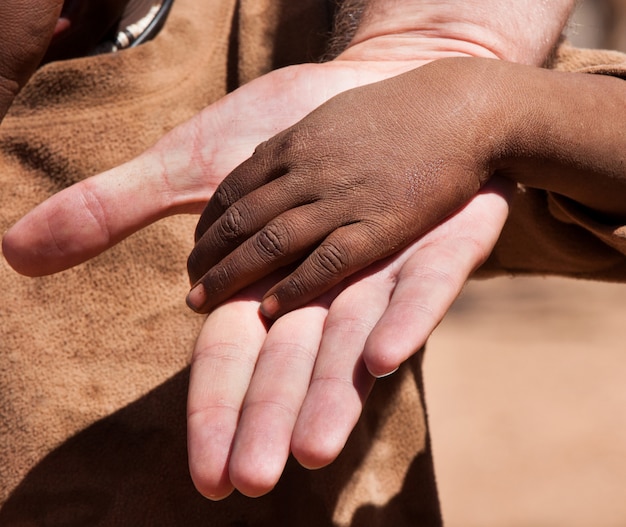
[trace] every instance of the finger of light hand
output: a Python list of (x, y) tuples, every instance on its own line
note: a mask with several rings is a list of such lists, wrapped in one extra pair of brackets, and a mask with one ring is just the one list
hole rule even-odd
[(248, 299), (242, 299), (223, 304), (208, 317), (197, 340), (192, 359), (188, 399), (188, 446), (190, 473), (199, 492), (212, 499), (221, 499), (234, 490), (228, 474), (230, 454), (244, 398), (253, 374), (255, 363), (266, 335), (265, 327), (258, 315), (258, 302)]
[(498, 180), (489, 185), (462, 209), (408, 248), (405, 255), (406, 261), (399, 272), (396, 286), (388, 308), (372, 332), (365, 346), (364, 359), (370, 372), (376, 376), (384, 376), (398, 368), (400, 364), (423, 346), (430, 335), (441, 321), (461, 291), (466, 281), (477, 267), (485, 260), (495, 245), (508, 214), (508, 188), (502, 188)]
[(326, 307), (317, 305), (309, 305), (282, 318), (271, 327), (257, 364), (244, 404), (231, 459), (230, 470), (231, 480), (237, 489), (248, 496), (258, 496), (271, 490), (277, 482), (287, 462), (294, 427), (309, 385), (318, 350), (326, 314)]

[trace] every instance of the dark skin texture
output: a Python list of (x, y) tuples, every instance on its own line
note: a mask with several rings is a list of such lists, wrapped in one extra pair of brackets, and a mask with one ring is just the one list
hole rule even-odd
[(190, 307), (206, 313), (236, 292), (281, 267), (298, 261), (298, 267), (266, 292), (260, 310), (272, 319), (303, 305), (362, 268), (407, 246), (467, 202), (493, 174), (498, 173), (515, 181), (563, 194), (609, 217), (626, 218), (626, 162), (624, 132), (626, 120), (626, 87), (620, 79), (580, 74), (568, 74), (487, 59), (457, 58), (438, 61), (398, 77), (338, 95), (288, 130), (259, 146), (254, 155), (231, 173), (219, 187), (201, 217), (196, 234), (196, 245), (187, 262), (191, 280), (195, 285), (188, 297)]
[[(129, 0), (69, 0), (65, 2), (61, 0), (1, 0), (0, 5), (0, 121), (3, 119), (8, 109), (19, 92), (40, 65), (47, 62), (81, 56), (90, 51), (106, 34), (120, 17)], [(70, 20), (67, 29), (53, 36), (60, 15)]]
[(63, 4), (63, 0), (1, 0), (0, 5), (0, 121), (4, 117), (13, 100), (39, 65), (52, 38), (53, 32)]

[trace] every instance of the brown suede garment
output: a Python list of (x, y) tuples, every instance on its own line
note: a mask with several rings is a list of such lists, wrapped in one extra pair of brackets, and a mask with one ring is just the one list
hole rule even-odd
[[(183, 304), (188, 287), (185, 260), (192, 247), (196, 217), (174, 217), (147, 228), (96, 259), (58, 275), (35, 279), (19, 276), (1, 259), (0, 273), (3, 295), (0, 332), (0, 526), (260, 526), (391, 525), (440, 524), (440, 515), (420, 393), (421, 356), (391, 378), (379, 383), (344, 453), (329, 468), (308, 472), (291, 460), (277, 488), (266, 497), (252, 500), (236, 494), (217, 504), (202, 498), (193, 487), (187, 469), (185, 408), (189, 357), (203, 319)], [(292, 63), (314, 61), (322, 54), (331, 28), (327, 3), (313, 0), (176, 0), (163, 32), (151, 43), (116, 54), (49, 64), (31, 79), (0, 128), (0, 231), (4, 231), (31, 208), (64, 187), (136, 156), (169, 130), (238, 85), (275, 68)]]
[[(236, 494), (221, 502), (208, 502), (195, 491), (187, 471), (185, 409), (189, 356), (202, 320), (183, 305), (188, 286), (184, 263), (192, 245), (195, 217), (174, 217), (143, 230), (96, 259), (55, 276), (33, 279), (19, 276), (1, 260), (0, 277), (3, 293), (0, 334), (0, 525), (93, 526), (332, 526), (433, 526), (441, 523), (421, 389), (421, 353), (390, 378), (378, 382), (363, 416), (338, 460), (326, 469), (310, 472), (290, 462), (277, 488), (266, 497), (251, 500)], [(118, 54), (51, 64), (36, 73), (0, 128), (0, 228), (3, 232), (31, 208), (65, 186), (133, 158), (172, 128), (238, 85), (279, 66), (318, 59), (330, 28), (326, 3), (313, 0), (177, 0), (163, 32), (151, 43)], [(529, 189), (518, 192), (510, 224), (483, 273), (518, 272), (552, 272), (624, 280), (623, 226), (599, 226), (572, 203)], [(557, 67), (618, 75), (624, 56), (567, 51)]]

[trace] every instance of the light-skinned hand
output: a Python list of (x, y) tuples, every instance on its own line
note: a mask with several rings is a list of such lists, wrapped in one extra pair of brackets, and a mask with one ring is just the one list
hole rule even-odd
[(193, 355), (188, 404), (188, 445), (191, 474), (198, 490), (211, 499), (222, 499), (235, 488), (248, 496), (259, 496), (271, 490), (281, 475), (290, 451), (303, 466), (313, 468), (325, 466), (339, 455), (360, 415), (375, 379), (371, 372), (380, 375), (391, 373), (419, 349), (442, 319), (471, 273), (490, 254), (508, 214), (507, 195), (511, 189), (509, 181), (494, 179), (472, 200), (456, 214), (400, 253), (354, 276), (349, 282), (323, 295), (315, 302), (286, 314), (268, 327), (258, 311), (265, 284), (261, 282), (241, 292), (210, 314), (197, 341)]
[[(388, 374), (421, 346), (460, 290), (470, 271), (487, 255), (506, 216), (506, 201), (498, 194), (486, 193), (471, 203), (451, 226), (441, 225), (422, 241), (375, 270), (366, 271), (338, 296), (327, 295), (322, 302), (295, 311), (268, 328), (259, 316), (260, 289), (246, 293), (220, 307), (208, 317), (194, 353), (189, 400), (189, 450), (191, 475), (200, 492), (215, 499), (226, 496), (236, 486), (252, 496), (269, 491), (281, 473), (286, 453), (291, 448), (305, 466), (322, 466), (337, 456), (359, 414), (376, 375)], [(254, 151), (256, 145), (293, 124), (337, 92), (407, 71), (414, 63), (377, 64), (339, 61), (325, 64), (296, 66), (273, 72), (235, 91), (164, 137), (146, 153), (124, 165), (81, 182), (49, 198), (15, 224), (3, 238), (3, 253), (10, 264), (24, 275), (37, 276), (57, 272), (92, 258), (127, 236), (162, 217), (179, 213), (199, 213), (223, 178)], [(242, 405), (249, 387), (251, 400), (264, 396), (262, 385), (278, 386), (274, 376), (308, 379), (316, 360), (314, 379), (268, 397), (281, 397), (280, 404), (268, 407), (247, 405), (244, 417), (238, 423), (234, 412)], [(264, 350), (262, 366), (252, 369), (263, 349), (285, 350), (284, 354), (298, 355), (280, 372), (263, 366), (272, 364), (272, 355)], [(265, 458), (266, 467), (257, 471), (259, 461), (249, 465), (250, 455), (268, 446), (261, 428), (281, 435)], [(279, 408), (293, 409), (294, 414), (283, 413), (280, 427), (268, 427)], [(403, 326), (405, 339), (395, 340), (398, 324)], [(213, 418), (229, 416), (223, 428)], [(327, 411), (331, 409), (338, 418), (329, 421)], [(237, 356), (226, 370), (229, 356)], [(457, 232), (458, 221), (467, 227)], [(247, 332), (236, 330), (246, 323)], [(230, 401), (220, 410), (221, 400)], [(352, 373), (359, 370), (358, 383)]]
[[(319, 303), (292, 311), (267, 328), (258, 314), (260, 291), (245, 291), (209, 315), (194, 354), (189, 401), (189, 447), (191, 474), (200, 492), (215, 499), (229, 494), (234, 484), (252, 496), (268, 491), (280, 474), (285, 453), (290, 448), (305, 466), (316, 467), (330, 462), (342, 448), (376, 375), (388, 374), (422, 345), (463, 285), (468, 273), (484, 259), (497, 237), (507, 213), (507, 203), (500, 190), (486, 188), (454, 216), (398, 255), (354, 276), (348, 287), (329, 292)], [(34, 276), (56, 272), (91, 258), (137, 230), (165, 216), (180, 213), (200, 213), (218, 184), (262, 142), (297, 122), (317, 106), (342, 91), (396, 75), (434, 59), (450, 56), (479, 56), (542, 64), (564, 25), (574, 0), (526, 0), (508, 6), (494, 0), (485, 0), (479, 7), (471, 3), (370, 0), (371, 13), (340, 61), (319, 65), (303, 65), (274, 72), (238, 90), (168, 135), (145, 154), (127, 164), (80, 183), (47, 200), (13, 227), (3, 241), (3, 254), (18, 271)], [(291, 370), (295, 379), (304, 379), (313, 367), (313, 378), (296, 388), (291, 382), (282, 393), (267, 393), (268, 383), (274, 385), (274, 374), (283, 379)], [(293, 355), (294, 336), (298, 349), (312, 353), (307, 357), (297, 356), (288, 370), (270, 371), (273, 357)], [(279, 397), (277, 405), (246, 404), (242, 420), (235, 422), (233, 412), (243, 404), (250, 386), (249, 401)], [(268, 446), (263, 430), (274, 433), (270, 421), (282, 412), (276, 445)], [(231, 355), (241, 359), (241, 368), (213, 369)], [(267, 455), (267, 463), (249, 462), (251, 453)], [(223, 430), (212, 417), (228, 416)], [(237, 331), (235, 325), (248, 324), (248, 332)], [(221, 382), (225, 374), (233, 381), (227, 385)], [(222, 394), (230, 407), (220, 407)], [(7, 7), (21, 2), (5, 0)], [(291, 410), (301, 408), (296, 419)], [(0, 21), (6, 20), (0, 6)]]

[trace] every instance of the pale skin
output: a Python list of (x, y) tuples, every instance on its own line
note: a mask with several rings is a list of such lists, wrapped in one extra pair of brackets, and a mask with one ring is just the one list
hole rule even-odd
[[(257, 148), (253, 156), (232, 172), (218, 188), (201, 217), (196, 233), (197, 244), (189, 259), (190, 276), (196, 285), (189, 296), (189, 304), (198, 311), (208, 311), (238, 290), (275, 270), (297, 261), (297, 268), (266, 292), (260, 310), (272, 319), (309, 302), (356, 272), (406, 246), (464, 205), (495, 173), (527, 186), (552, 191), (567, 197), (607, 218), (626, 218), (623, 137), (626, 114), (624, 81), (612, 77), (560, 72), (498, 60), (466, 57), (442, 59), (385, 81), (340, 94), (289, 129)], [(381, 152), (373, 155), (371, 144), (381, 145)]]
[[(377, 375), (389, 373), (421, 347), (461, 289), (469, 274), (484, 260), (495, 243), (507, 215), (506, 183), (495, 181), (454, 216), (400, 253), (357, 276), (348, 286), (328, 293), (322, 300), (291, 312), (268, 328), (258, 314), (263, 285), (220, 306), (209, 315), (195, 347), (189, 393), (188, 424), (190, 472), (199, 491), (212, 499), (224, 498), (235, 488), (252, 497), (268, 492), (278, 480), (290, 450), (304, 466), (315, 468), (329, 463), (338, 455), (355, 423)], [(49, 199), (16, 224), (3, 239), (3, 251), (9, 262), (19, 271), (30, 275), (53, 273), (95, 256), (129, 234), (166, 215), (199, 212), (226, 175), (253, 152), (256, 145), (287, 128), (330, 97), (350, 88), (391, 77), (442, 56), (481, 56), (541, 64), (557, 40), (573, 2), (514, 2), (515, 8), (502, 10), (496, 27), (490, 27), (501, 2), (403, 2), (401, 12), (397, 1), (374, 0), (353, 45), (337, 60), (327, 64), (303, 65), (273, 72), (231, 94), (167, 136), (145, 154), (123, 166), (80, 183)], [(227, 128), (228, 116), (236, 112), (254, 126)], [(508, 43), (506, 27), (523, 30)], [(528, 44), (524, 51), (516, 47), (522, 33)], [(240, 329), (244, 320), (249, 331), (242, 337)], [(398, 326), (405, 338), (397, 342)], [(84, 225), (78, 234), (71, 226)], [(434, 19), (438, 7), (443, 15)]]

